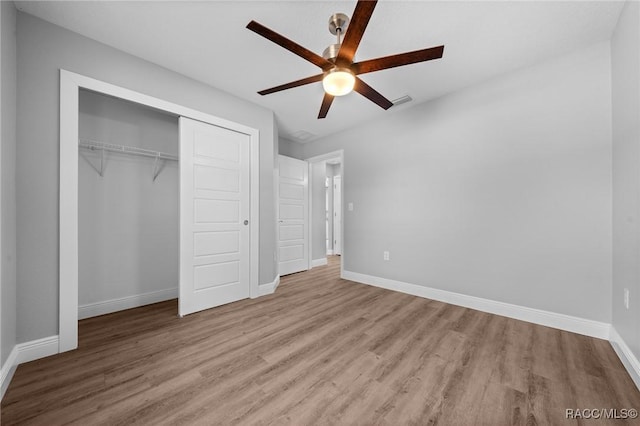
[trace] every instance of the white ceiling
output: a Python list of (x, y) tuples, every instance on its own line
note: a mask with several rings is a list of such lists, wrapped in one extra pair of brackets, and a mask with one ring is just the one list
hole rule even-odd
[(335, 100), (326, 119), (316, 119), (323, 93), (320, 82), (262, 97), (256, 91), (319, 73), (318, 68), (245, 28), (248, 22), (253, 19), (319, 54), (336, 39), (327, 29), (328, 16), (336, 12), (352, 13), (356, 1), (306, 1), (124, 2), (15, 2), (20, 10), (226, 91), (275, 111), (281, 135), (297, 141), (292, 135), (302, 131), (315, 135), (312, 139), (334, 133), (356, 124), (378, 119), (396, 109), (401, 110), (515, 69), (531, 65), (611, 37), (623, 4), (610, 1), (529, 2), (383, 1), (378, 2), (355, 58), (362, 60), (445, 44), (444, 59), (363, 75), (362, 79), (391, 100), (410, 94), (414, 101), (385, 111), (355, 92)]

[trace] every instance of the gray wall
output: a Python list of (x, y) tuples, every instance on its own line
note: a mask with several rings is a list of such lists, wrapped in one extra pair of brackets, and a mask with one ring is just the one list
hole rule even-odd
[[(637, 358), (640, 358), (640, 274), (639, 268), (640, 246), (640, 198), (640, 128), (640, 8), (638, 2), (627, 2), (621, 14), (611, 42), (612, 58), (613, 138), (613, 290), (612, 295), (613, 325)], [(630, 290), (630, 310), (623, 306), (623, 288)]]
[(256, 128), (260, 131), (260, 283), (269, 283), (274, 280), (276, 272), (272, 258), (275, 251), (274, 181), (273, 177), (274, 157), (274, 120), (272, 112), (219, 90), (23, 13), (18, 13), (18, 89), (17, 210), (17, 251), (18, 255), (17, 274), (18, 285), (17, 300), (17, 341), (23, 342), (58, 334), (58, 277), (59, 105), (59, 68), (65, 69), (124, 87)]
[(303, 144), (281, 137), (279, 139), (279, 154), (298, 159), (303, 159)]
[(309, 189), (311, 194), (311, 212), (312, 260), (318, 260), (326, 258), (326, 234), (325, 230), (326, 222), (325, 216), (326, 212), (326, 163), (323, 161), (311, 163), (310, 185)]
[[(344, 201), (354, 203), (354, 211), (344, 211), (344, 266), (346, 270), (604, 322), (611, 322), (611, 74), (609, 42), (603, 42), (554, 60), (508, 74), (439, 99), (395, 114), (391, 109), (387, 117), (303, 146), (306, 158), (344, 148), (343, 179)], [(383, 261), (383, 250), (389, 250), (391, 261)]]
[(1, 175), (1, 227), (0, 231), (1, 239), (0, 260), (1, 278), (1, 343), (0, 365), (3, 365), (16, 343), (16, 184), (15, 169), (16, 147), (16, 34), (16, 10), (12, 2), (0, 2), (0, 83), (1, 103), (0, 108), (1, 150), (0, 155), (1, 163), (0, 167)]
[[(92, 165), (99, 167), (101, 152), (81, 149), (78, 160), (79, 174), (78, 202), (79, 226), (79, 305), (83, 306), (168, 289), (177, 289), (179, 280), (179, 188), (178, 161), (166, 161), (154, 182), (153, 179), (153, 158), (108, 152), (102, 178)], [(79, 134), (80, 138), (164, 152), (178, 157), (178, 118), (137, 104), (83, 90), (80, 94)]]

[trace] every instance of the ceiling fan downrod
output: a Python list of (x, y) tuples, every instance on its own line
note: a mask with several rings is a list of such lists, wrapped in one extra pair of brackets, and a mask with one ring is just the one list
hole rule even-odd
[(328, 26), (330, 33), (337, 36), (337, 43), (329, 45), (323, 52), (323, 57), (328, 60), (334, 61), (337, 56), (341, 46), (342, 41), (341, 38), (345, 33), (349, 23), (349, 18), (346, 14), (342, 13), (336, 13), (331, 15), (329, 19)]

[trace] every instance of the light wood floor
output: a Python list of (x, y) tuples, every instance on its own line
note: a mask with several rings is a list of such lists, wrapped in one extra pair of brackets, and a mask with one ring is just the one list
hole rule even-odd
[[(80, 321), (80, 349), (19, 366), (2, 403), (2, 424), (148, 424), (364, 424), (446, 424), (450, 425), (577, 424), (565, 420), (566, 408), (640, 408), (640, 396), (608, 342), (489, 314), (341, 280), (337, 258), (332, 258), (329, 265), (283, 278), (277, 294), (254, 300), (246, 300), (178, 319), (176, 300)], [(591, 420), (582, 424), (606, 424)], [(610, 424), (628, 424), (622, 419)]]

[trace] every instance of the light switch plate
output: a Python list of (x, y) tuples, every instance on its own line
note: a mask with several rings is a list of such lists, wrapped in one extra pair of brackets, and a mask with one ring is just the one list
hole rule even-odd
[(624, 288), (624, 305), (626, 309), (629, 309), (630, 300), (629, 290), (628, 288)]

